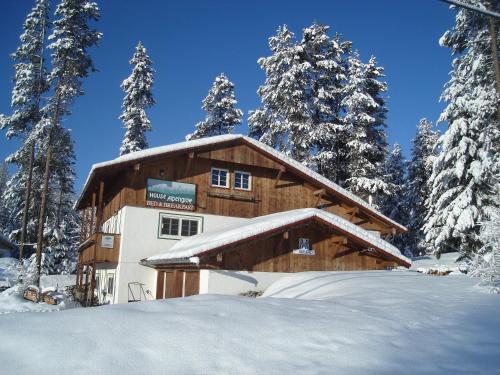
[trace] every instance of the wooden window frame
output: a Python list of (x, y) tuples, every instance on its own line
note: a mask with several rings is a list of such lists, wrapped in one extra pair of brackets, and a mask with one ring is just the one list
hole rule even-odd
[[(233, 186), (235, 190), (251, 191), (252, 189), (252, 174), (249, 172), (245, 171), (235, 170), (234, 173), (234, 182)], [(240, 187), (236, 187), (236, 183), (237, 179), (236, 175), (237, 173), (244, 174), (248, 175), (248, 188)]]
[[(229, 189), (231, 185), (230, 171), (227, 169), (215, 167), (213, 167), (211, 168), (210, 179), (210, 186), (214, 187), (219, 188)], [(213, 184), (212, 175), (214, 170), (227, 172), (226, 173), (226, 185), (215, 185)], [(219, 175), (218, 181), (220, 181), (220, 177)]]
[[(175, 239), (177, 240), (192, 237), (190, 236), (181, 236), (182, 230), (182, 220), (194, 221), (198, 222), (197, 223), (197, 232), (195, 235), (203, 232), (203, 217), (199, 216), (187, 215), (182, 215), (164, 212), (159, 212), (158, 231), (158, 239)], [(171, 219), (175, 219), (179, 220), (178, 231), (178, 235), (166, 234), (162, 234), (162, 219), (166, 217)]]

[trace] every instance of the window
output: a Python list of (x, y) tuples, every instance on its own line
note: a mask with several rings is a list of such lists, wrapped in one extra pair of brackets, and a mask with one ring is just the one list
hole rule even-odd
[(229, 171), (224, 169), (212, 168), (211, 173), (211, 185), (214, 186), (228, 188), (229, 186)]
[(176, 238), (187, 237), (195, 235), (201, 232), (201, 217), (195, 217), (176, 215), (172, 215), (160, 213), (160, 217), (159, 230), (159, 234), (160, 238)]
[(107, 293), (112, 295), (113, 293), (113, 287), (114, 279), (114, 275), (110, 275), (109, 277), (108, 275), (108, 282), (107, 289)]
[(235, 178), (234, 185), (235, 189), (247, 190), (251, 190), (251, 174), (247, 172), (235, 171)]

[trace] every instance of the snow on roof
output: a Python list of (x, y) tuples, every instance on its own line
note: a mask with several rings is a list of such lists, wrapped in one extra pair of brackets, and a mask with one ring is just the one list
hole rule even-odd
[(232, 141), (237, 139), (241, 139), (247, 142), (280, 160), (283, 163), (299, 171), (359, 205), (386, 221), (399, 228), (406, 231), (405, 227), (384, 215), (376, 210), (365, 201), (359, 197), (336, 184), (335, 183), (300, 163), (269, 146), (252, 138), (244, 136), (240, 134), (227, 134), (217, 136), (209, 137), (188, 141), (157, 147), (131, 153), (124, 155), (112, 160), (95, 164), (92, 167), (83, 188), (82, 193), (75, 204), (75, 209), (79, 204), (81, 199), (88, 186), (92, 177), (96, 170), (128, 162), (135, 161), (150, 157), (188, 149), (194, 149), (199, 147)]
[(317, 218), (322, 220), (341, 230), (348, 232), (354, 237), (365, 241), (378, 250), (393, 256), (399, 259), (410, 266), (412, 261), (402, 255), (398, 249), (382, 239), (370, 233), (366, 230), (336, 215), (326, 211), (314, 208), (304, 208), (267, 215), (254, 218), (216, 230), (203, 233), (183, 239), (175, 244), (172, 248), (165, 253), (146, 258), (145, 263), (177, 263), (181, 261), (188, 263), (194, 263), (198, 261), (197, 255), (265, 233), (273, 231), (295, 223)]

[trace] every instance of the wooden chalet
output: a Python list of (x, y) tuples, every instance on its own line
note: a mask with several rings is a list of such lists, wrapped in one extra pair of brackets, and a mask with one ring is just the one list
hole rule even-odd
[[(90, 303), (102, 292), (108, 297), (113, 294), (112, 303), (137, 300), (137, 294), (147, 296), (146, 290), (156, 290), (153, 299), (199, 293), (200, 271), (215, 269), (258, 272), (284, 272), (380, 269), (409, 265), (409, 261), (385, 241), (391, 236), (406, 231), (404, 227), (383, 215), (363, 200), (316, 173), (262, 143), (241, 135), (224, 135), (149, 149), (133, 153), (93, 166), (75, 208), (80, 211), (82, 219), (81, 244), (79, 248), (77, 286), (81, 299)], [(245, 232), (258, 224), (264, 229), (245, 238), (235, 237), (222, 245), (216, 239), (232, 230)], [(172, 286), (172, 293), (165, 293), (166, 277), (175, 271), (175, 277), (169, 285), (182, 285), (182, 292)], [(275, 223), (272, 214), (280, 216), (279, 223), (289, 223), (269, 230), (264, 227)], [(207, 246), (204, 251), (195, 252), (200, 241)], [(142, 285), (135, 293), (130, 291), (132, 286)], [(122, 290), (129, 298), (116, 297)], [(287, 217), (301, 219), (286, 221)], [(305, 249), (315, 252), (306, 254)], [(307, 242), (309, 249), (302, 247)], [(181, 257), (175, 258), (176, 251)]]

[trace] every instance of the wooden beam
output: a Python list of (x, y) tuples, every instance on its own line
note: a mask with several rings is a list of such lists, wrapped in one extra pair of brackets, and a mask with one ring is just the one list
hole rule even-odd
[(82, 210), (81, 209), (81, 214), (80, 233), (80, 243), (84, 242), (86, 238), (86, 208)]
[(95, 216), (95, 212), (96, 196), (96, 192), (92, 193), (91, 213), (91, 219), (90, 224), (89, 235), (88, 237), (94, 233)]
[(103, 198), (104, 190), (104, 182), (100, 180), (99, 187), (99, 192), (98, 203), (97, 212), (96, 217), (97, 215), (96, 222), (96, 232), (100, 232), (100, 227), (102, 223), (103, 212), (104, 206)]
[(348, 240), (347, 237), (343, 236), (333, 236), (335, 237), (331, 237), (331, 242), (337, 244), (337, 245), (344, 244), (344, 245), (347, 244)]
[(188, 160), (186, 166), (184, 175), (187, 176), (187, 174), (189, 171), (192, 164), (193, 159), (195, 158), (195, 154), (194, 152), (190, 152), (188, 155)]
[(322, 189), (314, 191), (313, 195), (316, 196), (317, 196), (317, 201), (316, 199), (315, 207), (318, 207), (322, 199), (326, 192), (325, 189)]
[(286, 172), (286, 168), (282, 166), (280, 166), (278, 172), (278, 173), (276, 177), (275, 183), (275, 187), (277, 187), (282, 176), (282, 174)]

